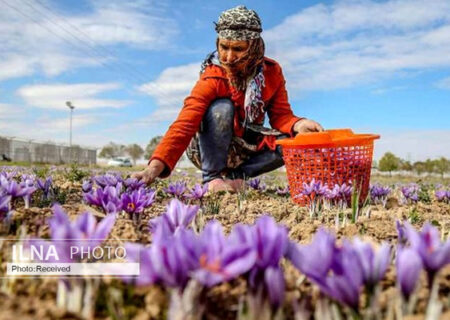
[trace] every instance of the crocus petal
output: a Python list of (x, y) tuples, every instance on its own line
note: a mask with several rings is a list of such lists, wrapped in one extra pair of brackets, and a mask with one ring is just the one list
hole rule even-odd
[(80, 216), (75, 222), (75, 226), (88, 237), (92, 235), (95, 229), (96, 223), (96, 221), (92, 214), (88, 213), (90, 212), (86, 212)]
[(106, 239), (113, 227), (115, 223), (116, 219), (116, 214), (108, 214), (107, 216), (103, 218), (101, 222), (98, 223), (94, 233), (93, 233), (92, 237), (93, 239), (102, 240)]
[(284, 299), (285, 291), (285, 282), (282, 270), (278, 267), (268, 267), (265, 271), (264, 278), (265, 286), (266, 286), (271, 304), (275, 307), (281, 306)]
[(415, 288), (422, 269), (422, 261), (420, 257), (417, 252), (413, 249), (409, 248), (404, 248), (398, 247), (396, 266), (397, 276), (397, 283), (398, 283), (403, 295), (408, 299), (410, 295), (411, 295)]

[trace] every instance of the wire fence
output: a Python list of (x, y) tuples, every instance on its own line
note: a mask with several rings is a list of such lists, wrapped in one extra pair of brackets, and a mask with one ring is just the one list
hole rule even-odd
[(96, 157), (97, 151), (94, 149), (83, 148), (75, 145), (71, 147), (62, 145), (58, 145), (50, 142), (44, 143), (22, 140), (6, 138), (0, 136), (0, 160), (8, 160), (20, 162), (39, 163), (64, 164), (73, 163), (88, 165), (92, 165), (96, 164)]

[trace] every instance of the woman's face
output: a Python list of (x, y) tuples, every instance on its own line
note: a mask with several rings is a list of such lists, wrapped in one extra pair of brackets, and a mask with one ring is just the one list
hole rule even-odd
[(228, 73), (234, 74), (242, 70), (246, 62), (244, 58), (246, 54), (249, 47), (249, 41), (219, 39), (218, 43), (218, 47), (219, 59), (222, 65)]

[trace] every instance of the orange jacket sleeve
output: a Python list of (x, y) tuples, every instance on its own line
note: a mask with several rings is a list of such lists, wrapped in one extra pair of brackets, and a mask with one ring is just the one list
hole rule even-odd
[(292, 136), (293, 132), (292, 131), (293, 126), (298, 120), (303, 119), (298, 117), (294, 116), (290, 105), (288, 101), (288, 96), (287, 91), (285, 87), (285, 80), (280, 67), (278, 69), (280, 80), (280, 84), (275, 93), (269, 104), (269, 107), (267, 111), (269, 119), (270, 125), (275, 129), (288, 134)]
[(205, 112), (213, 100), (217, 98), (217, 78), (200, 78), (192, 90), (191, 94), (184, 100), (184, 105), (177, 118), (173, 124), (172, 124), (155, 150), (150, 160), (157, 159), (163, 162), (166, 166), (160, 177), (167, 177), (174, 168), (179, 159), (188, 146), (194, 134), (198, 131)]

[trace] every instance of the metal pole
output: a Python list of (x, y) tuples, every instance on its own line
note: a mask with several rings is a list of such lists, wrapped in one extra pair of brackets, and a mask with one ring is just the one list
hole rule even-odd
[(72, 121), (73, 109), (75, 108), (70, 101), (66, 101), (66, 105), (70, 108), (70, 131), (69, 148), (69, 163), (72, 163)]

